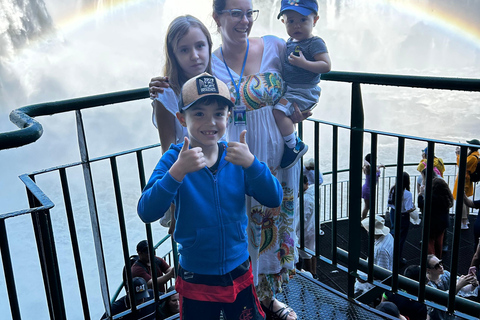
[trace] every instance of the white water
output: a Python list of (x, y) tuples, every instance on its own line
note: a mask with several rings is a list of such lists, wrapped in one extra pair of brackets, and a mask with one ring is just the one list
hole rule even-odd
[[(56, 0), (45, 0), (46, 7), (57, 29), (56, 33), (31, 42), (23, 49), (18, 49), (3, 40), (0, 61), (0, 132), (17, 129), (7, 118), (11, 110), (25, 105), (142, 87), (147, 86), (150, 77), (161, 73), (165, 28), (175, 16), (187, 13), (197, 16), (211, 29), (216, 47), (220, 43), (210, 16), (210, 1), (167, 0), (163, 1), (146, 0), (120, 5), (107, 12), (99, 11), (89, 19), (80, 19), (78, 23), (70, 23), (90, 1), (67, 2)], [(322, 1), (320, 22), (314, 31), (326, 41), (333, 63), (333, 70), (478, 78), (480, 67), (479, 45), (441, 26), (434, 20), (396, 10), (388, 1)], [(479, 138), (480, 95), (446, 91), (416, 90), (384, 87), (364, 86), (365, 128), (452, 141)], [(17, 149), (0, 151), (0, 214), (27, 208), (24, 188), (17, 175), (78, 160), (73, 114), (36, 118), (44, 126), (44, 134), (36, 143)], [(151, 108), (147, 100), (124, 105), (121, 110), (109, 108), (89, 110), (84, 113), (91, 157), (158, 142), (158, 136), (151, 122)], [(45, 303), (40, 271), (29, 262), (37, 255), (29, 217), (6, 221), (23, 319), (48, 319), (48, 312)], [(37, 179), (57, 206), (52, 215), (68, 317), (72, 319), (82, 319), (68, 236), (65, 229), (65, 219), (60, 215), (63, 203), (59, 191), (52, 181), (59, 181), (55, 176)], [(90, 224), (83, 192), (81, 173), (77, 169), (70, 181), (85, 272), (92, 318), (99, 318), (103, 309), (97, 283), (98, 276), (91, 240)], [(104, 244), (110, 288), (114, 289), (119, 281), (121, 266), (121, 250), (118, 246), (118, 228), (111, 183), (108, 176), (95, 181)], [(313, 117), (343, 124), (350, 124), (350, 85), (322, 82), (322, 97)], [(135, 213), (135, 204), (140, 191), (133, 176), (122, 181), (131, 253), (138, 240), (144, 238), (144, 229)], [(262, 11), (253, 29), (253, 35), (273, 34), (285, 38), (284, 26), (275, 18), (280, 0), (258, 0), (253, 4)], [(392, 139), (379, 139), (379, 162), (388, 163), (396, 161), (395, 146)], [(478, 16), (480, 6), (473, 1), (464, 1), (464, 8), (457, 8), (451, 12), (465, 19)], [(0, 315), (10, 317), (3, 273), (0, 273)], [(423, 143), (408, 143), (405, 162), (418, 162)], [(447, 161), (454, 160), (453, 149), (440, 146), (436, 153)], [(447, 6), (455, 1), (415, 1), (401, 0), (399, 4), (426, 3), (441, 5)], [(23, 13), (13, 10), (0, 10), (0, 32), (6, 20), (2, 12), (18, 17)], [(342, 134), (341, 157), (348, 159), (348, 135)], [(118, 167), (125, 171), (136, 165), (130, 160), (122, 160)], [(327, 150), (322, 157), (322, 170), (330, 170)], [(146, 171), (150, 171), (158, 154), (150, 154)], [(322, 143), (328, 148), (328, 133), (322, 131)], [(106, 7), (110, 1), (97, 1), (97, 8)], [(107, 171), (107, 166), (95, 165), (96, 172)], [(164, 230), (156, 227), (155, 236), (159, 240)], [(15, 2), (0, 0), (1, 9)], [(348, 165), (344, 160), (339, 167)], [(366, 142), (366, 153), (370, 145)]]

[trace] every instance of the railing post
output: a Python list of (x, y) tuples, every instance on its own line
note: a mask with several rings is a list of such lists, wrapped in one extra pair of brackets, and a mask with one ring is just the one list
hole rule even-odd
[(368, 246), (368, 281), (372, 282), (373, 280), (374, 249), (375, 237), (375, 225), (376, 205), (375, 207), (376, 199), (376, 192), (377, 176), (376, 172), (377, 168), (377, 136), (376, 132), (371, 134), (370, 171), (370, 198), (365, 201), (369, 201), (370, 205), (369, 219)]
[(67, 177), (65, 168), (61, 168), (59, 171), (64, 198), (65, 208), (67, 218), (74, 257), (77, 276), (84, 315), (84, 317), (86, 320), (91, 318), (88, 304), (87, 293), (85, 285), (85, 280), (83, 272), (77, 235), (73, 211)]
[(0, 219), (0, 249), (2, 260), (6, 285), (8, 293), (9, 300), (12, 319), (21, 319), (16, 289), (12, 264), (10, 252), (8, 244), (8, 240), (5, 223), (5, 219)]
[(447, 307), (448, 313), (453, 313), (455, 306), (455, 297), (456, 293), (455, 289), (456, 285), (456, 279), (455, 275), (457, 275), (459, 254), (462, 212), (464, 204), (465, 186), (467, 166), (467, 147), (461, 146), (460, 151), (459, 168), (458, 173), (456, 201), (455, 210), (455, 218), (452, 248), (451, 263), (451, 268), (450, 272), (451, 274), (449, 296)]
[(349, 236), (348, 247), (349, 255), (348, 278), (348, 288), (347, 292), (349, 298), (354, 298), (354, 286), (358, 268), (360, 252), (360, 236), (361, 214), (361, 200), (362, 178), (362, 164), (364, 117), (361, 93), (360, 84), (355, 81), (352, 85), (351, 123), (350, 144), (350, 164), (349, 179), (350, 183), (349, 220)]
[(398, 292), (398, 276), (400, 268), (399, 264), (402, 258), (400, 250), (400, 238), (401, 220), (401, 216), (403, 193), (404, 188), (403, 185), (404, 154), (405, 146), (405, 138), (401, 136), (398, 140), (397, 157), (397, 166), (395, 186), (395, 199), (393, 199), (395, 204), (395, 216), (393, 217), (394, 221), (394, 244), (393, 265), (392, 272), (394, 276), (392, 278), (392, 292)]
[(337, 223), (338, 207), (337, 209), (338, 201), (338, 127), (333, 125), (332, 130), (332, 185), (331, 189), (332, 193), (331, 198), (331, 207), (332, 213), (331, 217), (332, 223), (332, 253), (331, 251), (332, 258), (332, 262), (335, 266), (338, 260), (337, 255), (337, 233), (338, 229), (337, 227)]
[(102, 293), (102, 300), (108, 317), (112, 316), (109, 295), (108, 284), (104, 256), (97, 210), (96, 201), (91, 170), (86, 142), (86, 138), (83, 123), (82, 116), (80, 110), (76, 110), (76, 117), (78, 140), (79, 147), (82, 165), (85, 184), (87, 199), (91, 222), (94, 243), (95, 247), (97, 264), (100, 282), (100, 289)]
[[(429, 240), (430, 228), (432, 217), (432, 212), (431, 208), (432, 202), (432, 188), (433, 182), (432, 177), (433, 173), (434, 143), (429, 141), (428, 146), (427, 165), (425, 179), (425, 192), (424, 197), (423, 220), (423, 229), (421, 251), (420, 263), (421, 269), (419, 281), (421, 284), (425, 283), (426, 275), (426, 264), (428, 249)], [(425, 295), (425, 285), (420, 285), (418, 293), (419, 301), (423, 303)]]
[[(49, 210), (40, 210), (40, 211), (32, 213), (31, 217), (40, 261), (49, 311), (51, 319), (66, 319), (66, 315), (58, 263), (55, 246), (51, 221), (49, 214)], [(39, 202), (27, 187), (27, 194), (30, 207), (33, 208), (40, 206)]]

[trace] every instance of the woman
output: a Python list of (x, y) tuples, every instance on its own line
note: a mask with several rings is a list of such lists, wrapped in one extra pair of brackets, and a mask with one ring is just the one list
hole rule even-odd
[[(403, 248), (408, 234), (410, 222), (410, 213), (415, 211), (415, 207), (413, 203), (412, 195), (410, 191), (410, 178), (407, 172), (403, 172), (402, 179), (403, 190), (398, 190), (402, 192), (402, 199), (400, 211), (399, 213), (400, 217), (399, 221), (400, 223), (399, 255), (401, 259), (401, 265), (405, 265), (407, 262), (405, 258), (402, 258)], [(396, 183), (390, 190), (388, 198), (388, 206), (390, 209), (390, 217), (391, 227), (390, 231), (394, 236), (395, 230), (395, 223), (396, 209), (395, 205), (396, 195)]]
[[(362, 198), (364, 201), (364, 208), (362, 211), (362, 220), (366, 218), (370, 209), (370, 198), (371, 190), (370, 192), (371, 170), (370, 165), (371, 159), (371, 155), (370, 153), (365, 156), (364, 160), (364, 164), (362, 168), (363, 172), (365, 175), (365, 179), (364, 183), (362, 187)], [(375, 175), (377, 183), (380, 175), (380, 168), (385, 168), (385, 166), (381, 164), (377, 166), (377, 167)]]
[[(432, 187), (431, 218), (429, 235), (428, 252), (430, 254), (435, 254), (438, 258), (442, 257), (444, 234), (449, 225), (449, 210), (453, 205), (453, 196), (447, 183), (434, 172), (433, 171)], [(424, 185), (422, 185), (420, 189), (420, 194), (418, 198), (418, 204), (420, 208), (424, 208)], [(423, 169), (421, 173), (424, 182), (425, 181), (426, 173), (426, 169)]]
[[(467, 158), (465, 184), (464, 188), (466, 197), (470, 197), (473, 195), (474, 189), (473, 183), (470, 179), (470, 174), (475, 171), (480, 154), (477, 150), (480, 148), (470, 147), (468, 149)], [(468, 209), (464, 202), (462, 213), (462, 222), (461, 229), (468, 229)], [(454, 185), (453, 196), (455, 201), (457, 196), (458, 180), (458, 173)], [(466, 143), (480, 146), (480, 141), (477, 139), (473, 139), (471, 140), (466, 142)], [(457, 166), (459, 165), (460, 157), (460, 147), (457, 147), (455, 152), (457, 159)]]
[[(279, 167), (283, 151), (284, 142), (273, 117), (272, 108), (283, 94), (283, 85), (281, 61), (285, 48), (285, 42), (277, 37), (267, 36), (260, 38), (250, 38), (249, 34), (257, 13), (253, 11), (251, 0), (213, 0), (213, 17), (222, 39), (222, 45), (212, 54), (212, 70), (214, 75), (228, 85), (236, 102), (228, 127), (228, 140), (237, 141), (241, 131), (247, 128), (247, 142), (251, 151), (258, 159), (267, 163), (272, 172), (283, 185), (284, 197), (281, 207), (275, 208), (267, 208), (260, 205), (252, 198), (247, 199), (249, 249), (256, 286), (257, 294), (266, 312), (282, 319), (293, 320), (298, 318), (293, 310), (276, 299), (275, 294), (282, 292), (282, 283), (286, 283), (295, 268), (296, 237), (295, 233), (296, 217), (295, 213), (300, 175), (300, 163), (285, 171)], [(161, 92), (165, 86), (164, 78), (153, 78), (150, 84), (151, 91)], [(297, 107), (295, 112), (291, 117), (294, 122), (298, 122), (311, 115), (311, 110), (301, 114)]]
[[(450, 287), (450, 273), (444, 269), (442, 260), (432, 254), (427, 256), (427, 270), (426, 275), (427, 285), (443, 291), (448, 291)], [(478, 282), (473, 274), (461, 275), (458, 279), (457, 278), (455, 292), (457, 293), (464, 287), (468, 285), (477, 286)], [(428, 314), (430, 320), (445, 319), (445, 312), (435, 308), (427, 306)]]

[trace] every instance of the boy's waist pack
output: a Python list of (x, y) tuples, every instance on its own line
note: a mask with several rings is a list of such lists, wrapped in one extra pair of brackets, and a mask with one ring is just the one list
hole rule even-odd
[(479, 182), (480, 180), (480, 162), (479, 158), (475, 156), (477, 159), (477, 163), (475, 171), (470, 174), (470, 181), (473, 182)]

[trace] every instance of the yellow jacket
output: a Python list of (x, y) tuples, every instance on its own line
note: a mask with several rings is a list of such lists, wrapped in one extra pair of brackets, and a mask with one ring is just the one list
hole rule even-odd
[[(474, 191), (473, 182), (470, 181), (470, 174), (474, 172), (475, 171), (480, 153), (476, 151), (470, 154), (467, 158), (466, 178), (465, 183), (465, 193), (467, 197), (472, 196)], [(458, 177), (458, 173), (455, 181), (453, 193), (454, 199), (456, 200), (457, 191)], [(459, 164), (460, 157), (457, 153), (457, 167)]]

